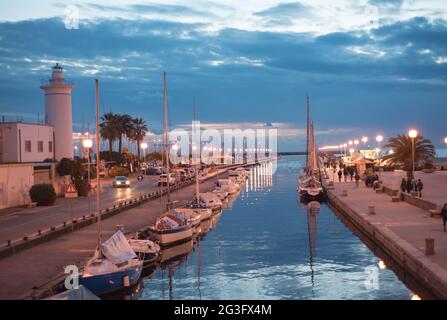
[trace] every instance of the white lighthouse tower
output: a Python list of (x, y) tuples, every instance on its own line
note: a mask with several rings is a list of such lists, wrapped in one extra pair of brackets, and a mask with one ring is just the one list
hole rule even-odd
[(72, 98), (71, 93), (74, 88), (73, 84), (68, 82), (64, 77), (63, 68), (57, 63), (52, 69), (52, 76), (50, 79), (43, 82), (40, 88), (45, 92), (45, 123), (54, 126), (55, 158), (59, 161), (63, 158), (73, 158), (72, 116)]

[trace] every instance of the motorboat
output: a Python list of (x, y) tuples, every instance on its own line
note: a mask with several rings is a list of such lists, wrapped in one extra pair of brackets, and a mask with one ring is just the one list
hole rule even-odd
[(211, 192), (206, 192), (208, 193), (201, 193), (199, 197), (200, 199), (200, 205), (201, 205), (212, 210), (213, 213), (221, 212), (222, 208), (222, 203), (219, 199), (215, 194)]
[(178, 212), (172, 210), (167, 212), (158, 218), (156, 220), (153, 226), (148, 229), (150, 236), (154, 238), (162, 246), (168, 246), (177, 244), (188, 240), (192, 238), (193, 234), (193, 226), (185, 215)]
[(136, 254), (140, 255), (144, 261), (144, 265), (146, 266), (155, 262), (158, 260), (161, 250), (160, 246), (155, 242), (151, 240), (147, 239), (128, 239), (130, 246), (134, 250)]
[(216, 186), (222, 190), (226, 192), (230, 195), (237, 193), (240, 189), (240, 185), (236, 183), (231, 179), (220, 179), (216, 182)]

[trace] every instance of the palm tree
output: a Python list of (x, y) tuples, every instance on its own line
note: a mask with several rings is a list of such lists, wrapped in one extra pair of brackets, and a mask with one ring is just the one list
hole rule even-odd
[(135, 141), (136, 141), (137, 145), (138, 160), (139, 158), (140, 160), (140, 143), (144, 138), (148, 130), (145, 119), (140, 118), (136, 118), (132, 119), (132, 131), (131, 136), (130, 138)]
[(123, 115), (117, 115), (119, 124), (118, 125), (118, 132), (119, 150), (118, 150), (121, 154), (122, 150), (122, 140), (123, 136), (129, 137), (132, 135), (132, 131), (133, 127), (132, 119), (129, 115), (125, 114)]
[[(388, 143), (383, 147), (388, 148), (393, 151), (382, 158), (388, 161), (390, 165), (401, 165), (406, 172), (409, 179), (413, 179), (412, 166), (412, 139), (406, 135), (399, 135), (396, 137), (390, 138)], [(423, 164), (426, 162), (431, 162), (436, 155), (435, 148), (431, 141), (420, 136), (414, 138), (414, 150), (415, 168), (417, 164)]]
[(112, 159), (113, 146), (113, 142), (117, 140), (119, 137), (119, 116), (110, 112), (105, 114), (101, 117), (101, 123), (99, 124), (100, 128), (100, 134), (102, 139), (108, 140), (109, 144), (109, 149), (110, 159)]

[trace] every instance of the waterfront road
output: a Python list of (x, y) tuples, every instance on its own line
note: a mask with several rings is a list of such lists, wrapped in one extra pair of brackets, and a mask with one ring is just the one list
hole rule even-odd
[[(65, 266), (73, 264), (81, 265), (92, 255), (97, 242), (97, 223), (83, 228), (41, 244), (0, 260), (0, 299), (16, 299), (21, 297), (35, 286), (40, 286), (63, 272)], [(124, 225), (124, 231), (131, 234), (144, 227), (153, 223), (154, 219), (163, 212), (164, 205), (159, 198), (147, 202), (135, 208), (126, 211), (102, 221), (103, 241), (111, 236), (115, 231), (118, 224)], [(195, 192), (194, 184), (172, 192), (172, 201), (181, 201), (190, 200)], [(201, 191), (205, 192), (214, 188), (217, 176), (201, 183)]]
[[(96, 212), (96, 193), (92, 192), (89, 198), (83, 197), (72, 199), (58, 198), (54, 206), (47, 207), (25, 208), (16, 208), (0, 210), (0, 243), (21, 238), (26, 234), (30, 235), (36, 233), (38, 229), (43, 230), (52, 226), (60, 224), (64, 221), (69, 221), (73, 218), (80, 218), (84, 215)], [(111, 178), (101, 180), (101, 209), (112, 206), (117, 203), (138, 197), (142, 193), (152, 192), (157, 190), (158, 176), (144, 176), (143, 182), (138, 182), (135, 177), (130, 178), (130, 188), (112, 188), (112, 180)]]

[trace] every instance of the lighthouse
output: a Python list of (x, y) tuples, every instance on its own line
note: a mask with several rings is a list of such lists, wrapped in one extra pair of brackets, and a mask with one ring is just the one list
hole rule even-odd
[(55, 151), (54, 149), (55, 158), (59, 161), (63, 158), (73, 158), (72, 116), (72, 98), (71, 93), (74, 88), (74, 85), (65, 79), (63, 69), (57, 62), (56, 65), (52, 67), (52, 75), (50, 79), (43, 81), (43, 82), (40, 88), (44, 91), (45, 97), (45, 123), (54, 127), (54, 137)]

